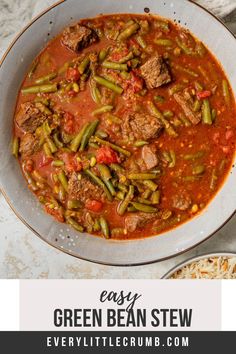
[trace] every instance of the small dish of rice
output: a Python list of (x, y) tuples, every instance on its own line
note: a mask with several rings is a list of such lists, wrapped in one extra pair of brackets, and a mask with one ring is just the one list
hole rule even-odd
[(163, 279), (236, 279), (236, 254), (230, 253), (219, 253), (215, 254), (211, 254), (199, 256), (188, 260), (178, 265), (164, 275)]

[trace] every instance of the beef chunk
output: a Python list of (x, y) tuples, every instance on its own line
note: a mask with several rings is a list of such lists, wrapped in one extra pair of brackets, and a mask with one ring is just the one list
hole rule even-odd
[(91, 29), (85, 26), (79, 25), (81, 24), (75, 24), (77, 25), (67, 27), (63, 32), (62, 37), (62, 43), (67, 47), (73, 51), (76, 52), (86, 47), (87, 47), (98, 39), (97, 34)]
[(156, 55), (151, 58), (144, 64), (140, 67), (142, 77), (144, 78), (147, 88), (150, 89), (156, 88), (168, 83), (171, 82), (171, 78), (167, 64), (165, 62), (161, 56), (157, 55)]
[[(21, 105), (20, 109), (16, 116), (16, 122), (19, 127), (25, 132), (34, 133), (37, 128), (47, 119), (46, 115), (40, 110), (41, 106), (41, 104), (37, 102), (37, 106), (32, 102), (28, 102), (21, 104)], [(43, 105), (42, 104), (42, 109), (43, 109)]]
[(131, 112), (133, 113), (129, 113), (125, 116), (124, 121), (122, 127), (122, 132), (125, 139), (128, 140), (134, 141), (135, 139), (140, 140), (147, 140), (158, 137), (160, 133), (163, 128), (162, 124), (157, 118), (145, 113), (139, 113)]
[(101, 200), (105, 198), (103, 192), (100, 187), (97, 186), (92, 183), (88, 178), (84, 177), (82, 177), (79, 181), (77, 173), (73, 173), (69, 179), (68, 188), (69, 199), (76, 200), (78, 200), (84, 203), (89, 199), (97, 200)]
[(23, 158), (28, 157), (34, 154), (39, 149), (39, 145), (38, 141), (34, 135), (30, 133), (27, 133), (23, 135), (20, 141), (20, 148), (19, 150)]
[(157, 150), (155, 146), (153, 145), (144, 145), (142, 149), (141, 155), (147, 170), (149, 170), (157, 166), (159, 161), (158, 158), (157, 154)]
[(173, 204), (172, 202), (173, 207), (179, 210), (184, 211), (188, 209), (191, 205), (191, 199), (189, 195), (186, 191), (181, 191), (183, 192), (179, 192), (177, 195), (173, 196)]
[(125, 227), (128, 232), (132, 232), (138, 229), (142, 229), (145, 225), (157, 218), (159, 216), (155, 213), (149, 213), (151, 214), (140, 212), (136, 212), (138, 213), (133, 213), (129, 215), (125, 218)]
[(193, 100), (189, 93), (186, 91), (182, 92), (184, 93), (176, 93), (175, 92), (174, 97), (176, 101), (181, 107), (187, 117), (194, 125), (198, 124), (201, 120), (201, 112), (194, 112), (193, 109)]

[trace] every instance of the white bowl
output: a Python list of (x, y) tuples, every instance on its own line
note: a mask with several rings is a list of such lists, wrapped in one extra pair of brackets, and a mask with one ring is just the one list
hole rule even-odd
[(170, 279), (176, 272), (180, 270), (184, 267), (189, 265), (193, 263), (201, 260), (204, 259), (223, 257), (236, 257), (236, 253), (220, 252), (216, 253), (211, 253), (205, 254), (190, 258), (187, 260), (180, 263), (167, 272), (162, 278), (163, 279)]
[(86, 234), (78, 233), (64, 224), (58, 223), (45, 213), (37, 200), (28, 189), (21, 173), (19, 165), (11, 155), (10, 146), (13, 114), (18, 90), (28, 68), (33, 59), (49, 40), (59, 33), (66, 25), (82, 18), (93, 17), (101, 13), (144, 13), (144, 8), (149, 8), (151, 13), (157, 14), (177, 21), (188, 28), (209, 47), (222, 64), (228, 76), (235, 93), (236, 91), (236, 42), (234, 37), (219, 20), (199, 6), (187, 0), (175, 0), (169, 1), (155, 0), (129, 0), (125, 1), (109, 0), (103, 0), (99, 2), (92, 0), (69, 0), (71, 1), (60, 2), (50, 8), (36, 18), (23, 30), (10, 47), (3, 58), (0, 69), (0, 187), (7, 201), (19, 218), (40, 237), (55, 247), (77, 257), (99, 263), (114, 265), (132, 265), (143, 264), (162, 260), (177, 255), (197, 245), (215, 233), (234, 214), (236, 207), (236, 171), (233, 167), (223, 186), (214, 199), (201, 214), (190, 221), (172, 230), (157, 236), (136, 240), (119, 242), (96, 237)]

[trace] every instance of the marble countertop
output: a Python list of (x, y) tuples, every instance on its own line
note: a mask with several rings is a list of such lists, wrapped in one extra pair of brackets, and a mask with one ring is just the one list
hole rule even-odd
[[(2, 195), (0, 195), (0, 278), (118, 278), (135, 279), (155, 278), (159, 278), (175, 265), (182, 261), (199, 254), (217, 251), (227, 251), (236, 252), (236, 215), (218, 232), (210, 239), (194, 249), (179, 256), (165, 261), (149, 265), (132, 267), (113, 267), (94, 264), (74, 258), (61, 252), (56, 250), (42, 241), (37, 237), (25, 226), (21, 222), (15, 215), (9, 207)], [(35, 15), (49, 5), (55, 2), (54, 0), (0, 0), (0, 26), (5, 29), (0, 34), (0, 57), (16, 33)], [(236, 11), (224, 19), (228, 27), (236, 33)]]

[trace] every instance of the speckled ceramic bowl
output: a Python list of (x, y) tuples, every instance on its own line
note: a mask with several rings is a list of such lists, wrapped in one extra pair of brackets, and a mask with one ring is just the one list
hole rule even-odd
[(236, 208), (236, 170), (232, 169), (225, 183), (214, 199), (204, 211), (189, 222), (161, 235), (143, 239), (119, 242), (100, 238), (76, 232), (64, 224), (57, 223), (53, 218), (45, 214), (37, 200), (27, 188), (19, 166), (10, 153), (10, 144), (12, 132), (12, 118), (18, 90), (28, 68), (33, 59), (49, 40), (63, 29), (68, 24), (82, 18), (93, 17), (101, 13), (144, 13), (144, 9), (148, 8), (152, 12), (177, 21), (182, 25), (187, 27), (209, 47), (222, 64), (229, 78), (234, 91), (236, 92), (236, 42), (234, 36), (215, 18), (209, 13), (192, 2), (185, 0), (137, 0), (118, 1), (114, 0), (103, 0), (98, 2), (93, 0), (69, 0), (59, 2), (39, 16), (20, 34), (7, 51), (1, 63), (0, 72), (0, 187), (10, 206), (23, 222), (45, 241), (63, 251), (80, 258), (100, 263), (114, 265), (130, 265), (143, 264), (165, 259), (185, 251), (202, 242), (222, 226), (232, 215)]
[(232, 257), (236, 257), (236, 253), (220, 252), (216, 252), (218, 253), (211, 253), (205, 254), (190, 258), (187, 260), (180, 263), (167, 272), (162, 278), (163, 279), (170, 279), (176, 272), (189, 265), (195, 262), (205, 259), (222, 257), (226, 257), (228, 258)]

